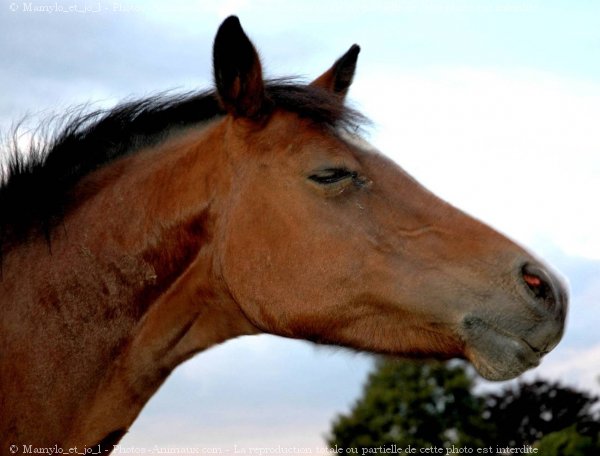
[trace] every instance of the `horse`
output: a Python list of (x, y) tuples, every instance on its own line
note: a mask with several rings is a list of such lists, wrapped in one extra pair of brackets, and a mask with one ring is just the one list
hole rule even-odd
[(344, 102), (354, 76), (360, 48), (355, 44), (311, 84), (288, 78), (265, 80), (257, 51), (234, 15), (220, 25), (213, 44), (214, 88), (201, 92), (165, 94), (121, 104), (112, 109), (72, 112), (49, 140), (34, 142), (25, 153), (12, 144), (0, 191), (1, 302), (0, 337), (0, 444), (3, 453), (23, 445), (110, 452), (135, 421), (142, 408), (177, 365), (204, 350), (238, 336), (265, 333), (397, 357), (465, 358), (486, 378), (497, 381), (515, 377), (536, 365), (562, 338), (568, 304), (566, 287), (556, 273), (514, 242), (435, 196), (360, 136), (366, 118)]

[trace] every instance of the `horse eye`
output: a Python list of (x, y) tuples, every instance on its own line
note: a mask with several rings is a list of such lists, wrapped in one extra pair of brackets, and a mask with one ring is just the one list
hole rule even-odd
[(346, 169), (340, 168), (330, 168), (318, 172), (309, 176), (309, 179), (322, 185), (327, 185), (336, 183), (350, 178), (353, 179), (357, 178), (358, 174), (356, 172), (350, 171)]

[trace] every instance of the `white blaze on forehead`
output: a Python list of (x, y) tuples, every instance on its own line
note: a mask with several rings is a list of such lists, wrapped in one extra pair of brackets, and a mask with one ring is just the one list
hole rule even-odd
[(346, 130), (340, 130), (338, 133), (341, 139), (356, 148), (366, 153), (380, 154), (379, 150), (373, 145), (361, 136), (355, 133), (350, 132)]

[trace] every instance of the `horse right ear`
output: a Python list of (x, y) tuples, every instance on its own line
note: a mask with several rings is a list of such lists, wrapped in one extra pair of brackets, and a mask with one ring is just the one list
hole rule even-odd
[(344, 97), (346, 94), (352, 82), (355, 73), (358, 56), (361, 48), (355, 43), (349, 50), (334, 63), (332, 67), (312, 82), (310, 85), (323, 88)]
[(237, 117), (255, 117), (261, 113), (265, 104), (264, 84), (259, 56), (250, 40), (243, 30), (238, 18), (230, 15), (219, 27), (213, 46), (213, 68), (216, 87), (221, 104), (226, 111)]

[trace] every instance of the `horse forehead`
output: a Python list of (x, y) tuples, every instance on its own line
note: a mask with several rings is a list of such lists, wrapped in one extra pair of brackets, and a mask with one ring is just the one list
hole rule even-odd
[(380, 151), (372, 144), (368, 141), (362, 136), (356, 133), (350, 132), (346, 130), (341, 130), (337, 133), (341, 139), (354, 148), (355, 148), (362, 152), (369, 154), (373, 154), (380, 155)]

